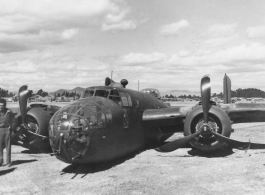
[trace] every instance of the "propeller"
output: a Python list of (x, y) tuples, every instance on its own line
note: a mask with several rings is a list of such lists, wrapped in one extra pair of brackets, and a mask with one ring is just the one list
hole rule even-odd
[(220, 134), (213, 131), (211, 131), (211, 135), (212, 133), (217, 139), (218, 137), (218, 140), (222, 141), (228, 144), (230, 148), (245, 149), (249, 149), (251, 144), (250, 142), (242, 142), (235, 140), (232, 139), (224, 136)]
[[(201, 89), (202, 105), (204, 120), (204, 124), (206, 124), (208, 123), (208, 119), (210, 104), (210, 95), (211, 91), (210, 78), (208, 75), (205, 75), (201, 80)], [(192, 134), (179, 139), (173, 141), (158, 148), (155, 148), (156, 151), (161, 152), (171, 152), (186, 145), (187, 144), (201, 133), (203, 128), (200, 129), (200, 130)]]
[(208, 118), (209, 113), (210, 103), (211, 90), (210, 79), (209, 75), (205, 75), (201, 80), (201, 91), (202, 105), (204, 121), (205, 124), (207, 124), (209, 119)]
[[(211, 92), (210, 77), (207, 75), (205, 75), (201, 80), (201, 89), (202, 105), (204, 120), (204, 124), (207, 124), (209, 119), (208, 119), (210, 104), (210, 96)], [(201, 133), (203, 128), (200, 129), (200, 130), (192, 134), (176, 140), (160, 147), (155, 149), (156, 151), (161, 152), (171, 152), (186, 145), (187, 144)], [(208, 128), (208, 125), (204, 125), (207, 126)]]
[(234, 148), (243, 150), (248, 149), (265, 149), (265, 144), (254, 143), (248, 142), (243, 142), (235, 140), (232, 139), (224, 136), (213, 131), (211, 133), (217, 137), (218, 139), (219, 140), (224, 142), (228, 144), (230, 148)]
[(22, 125), (22, 132), (26, 134), (29, 133), (38, 136), (39, 138), (46, 139), (50, 137), (40, 135), (29, 130), (27, 125), (26, 122), (27, 108), (28, 92), (28, 86), (26, 85), (22, 85), (24, 86), (21, 86), (18, 93), (19, 103), (20, 110), (21, 114), (22, 122), (21, 127)]
[(244, 149), (265, 149), (265, 144), (261, 144), (246, 142), (242, 142), (231, 139), (220, 134), (216, 132), (212, 129), (210, 127), (208, 124), (209, 120), (209, 110), (211, 105), (210, 102), (211, 90), (210, 79), (209, 75), (205, 75), (201, 80), (201, 84), (200, 89), (201, 87), (202, 106), (204, 123), (198, 131), (192, 134), (179, 139), (173, 141), (155, 149), (156, 151), (161, 152), (171, 152), (175, 150), (184, 146), (196, 137), (200, 135), (211, 134), (215, 136), (219, 141), (227, 143), (231, 148)]
[(24, 86), (21, 86), (18, 93), (19, 103), (20, 109), (22, 120), (22, 124), (25, 124), (26, 120), (27, 107), (28, 91), (28, 86), (26, 85), (22, 85)]
[(197, 136), (200, 134), (200, 131), (197, 131), (196, 133), (189, 135), (179, 139), (175, 140), (174, 141), (157, 148), (155, 148), (156, 151), (161, 152), (171, 152), (180, 148), (184, 146)]

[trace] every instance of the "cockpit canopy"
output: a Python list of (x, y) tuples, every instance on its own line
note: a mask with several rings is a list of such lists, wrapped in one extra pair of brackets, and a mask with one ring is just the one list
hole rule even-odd
[(132, 105), (132, 101), (130, 96), (129, 93), (123, 91), (119, 91), (116, 89), (109, 89), (103, 88), (91, 87), (86, 89), (85, 89), (81, 96), (81, 98), (86, 98), (96, 96), (103, 97), (111, 100), (115, 102), (119, 105), (125, 107), (131, 107)]
[(148, 89), (143, 89), (139, 92), (150, 94), (152, 96), (157, 97), (155, 98), (160, 98), (160, 94), (159, 90), (152, 88), (146, 88)]

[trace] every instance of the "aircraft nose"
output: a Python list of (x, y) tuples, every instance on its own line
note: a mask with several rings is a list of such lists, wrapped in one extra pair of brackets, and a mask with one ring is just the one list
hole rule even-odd
[(89, 147), (90, 141), (91, 131), (99, 129), (106, 128), (107, 123), (111, 121), (111, 114), (109, 110), (101, 104), (91, 101), (79, 101), (69, 105), (61, 109), (56, 113), (53, 116), (50, 121), (49, 130), (50, 137), (55, 138), (50, 140), (50, 143), (54, 153), (57, 157), (64, 161), (71, 162), (81, 159), (84, 155)]

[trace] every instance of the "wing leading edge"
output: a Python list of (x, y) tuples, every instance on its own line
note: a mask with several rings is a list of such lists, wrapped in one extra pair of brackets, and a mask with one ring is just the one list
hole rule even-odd
[(144, 124), (151, 126), (157, 126), (161, 127), (166, 126), (172, 126), (177, 125), (184, 124), (184, 118), (185, 120), (187, 113), (192, 109), (189, 107), (168, 107), (170, 108), (151, 109), (149, 109), (145, 110), (142, 117)]

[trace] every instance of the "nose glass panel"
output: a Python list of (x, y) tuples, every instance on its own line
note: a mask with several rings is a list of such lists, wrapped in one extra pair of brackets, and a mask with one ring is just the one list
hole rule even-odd
[(63, 108), (55, 114), (52, 118), (50, 122), (50, 126), (52, 125), (53, 129), (56, 130), (67, 130), (71, 131), (77, 129), (84, 131), (91, 129), (95, 129), (104, 128), (106, 124), (106, 117), (101, 107), (93, 102), (90, 102), (86, 104), (83, 103), (85, 102), (77, 102), (72, 104), (71, 104)]
[[(91, 130), (95, 130), (105, 128), (107, 120), (106, 115), (109, 119), (111, 114), (104, 105), (98, 104), (94, 102), (90, 102), (86, 101), (79, 101), (69, 105), (63, 108), (56, 113), (54, 115), (50, 121), (49, 131), (50, 135), (59, 138), (58, 136), (63, 132), (63, 140), (67, 140), (66, 146), (69, 148), (69, 153), (72, 158), (78, 157), (78, 158), (84, 154), (86, 150), (89, 145), (90, 138), (90, 134)], [(61, 140), (55, 139), (58, 141), (51, 141), (51, 144), (54, 150), (60, 150), (60, 144)]]

